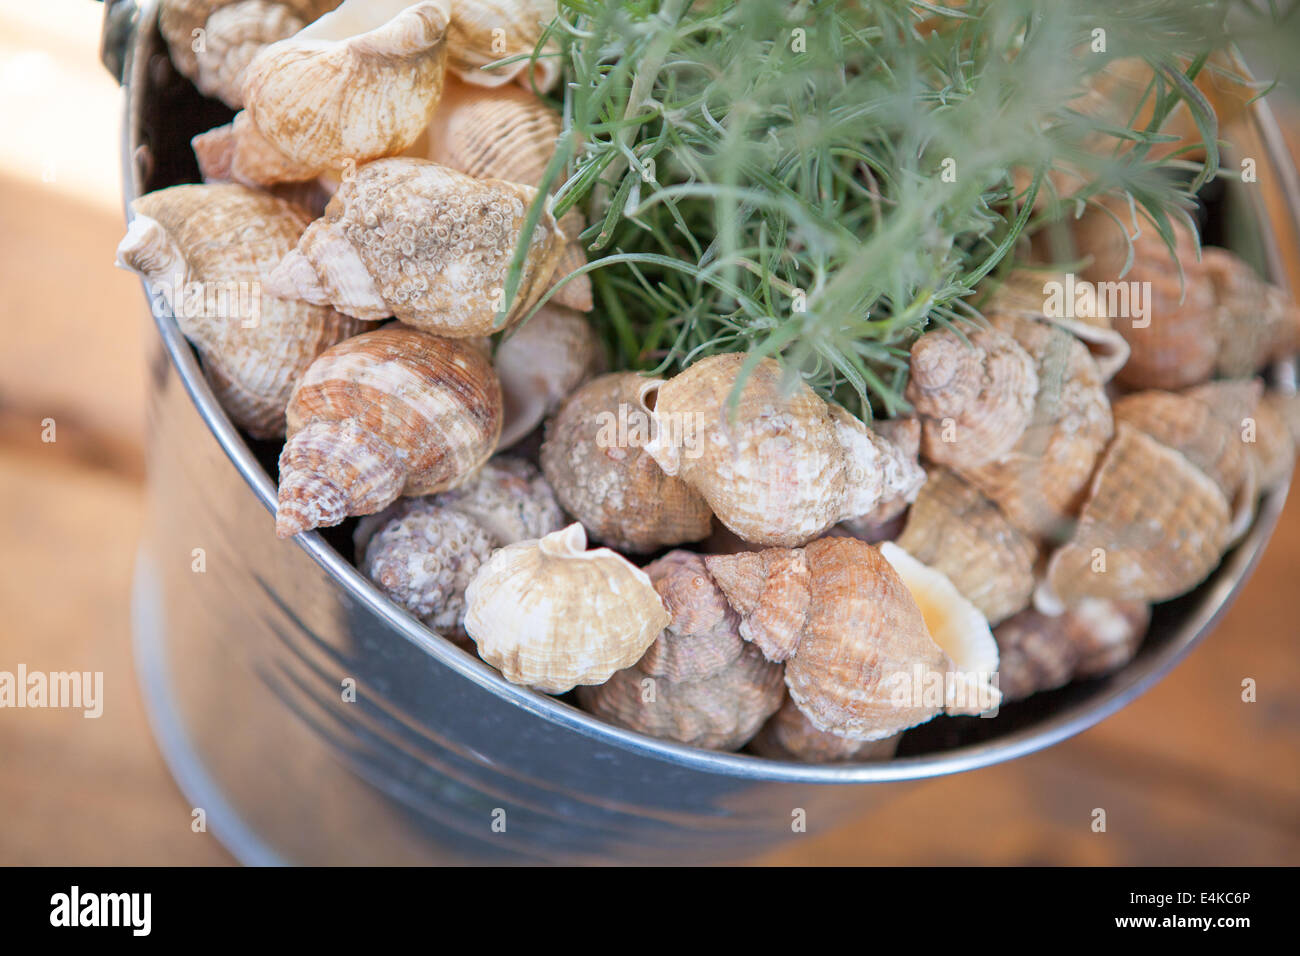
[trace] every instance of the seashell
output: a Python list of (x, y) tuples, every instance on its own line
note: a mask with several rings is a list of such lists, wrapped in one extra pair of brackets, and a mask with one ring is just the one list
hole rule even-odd
[(776, 360), (764, 359), (753, 368), (733, 407), (729, 401), (747, 355), (732, 352), (700, 360), (667, 382), (643, 390), (642, 398), (653, 411), (654, 436), (645, 448), (667, 475), (679, 476), (705, 499), (720, 521), (745, 540), (760, 544), (793, 546), (804, 542), (838, 522), (868, 514), (884, 500), (912, 496), (924, 480), (924, 472), (900, 450), (838, 406), (829, 405), (801, 382), (788, 389)]
[(644, 569), (673, 619), (636, 664), (618, 672), (602, 685), (577, 689), (582, 707), (612, 723), (653, 736), (708, 749), (734, 750), (744, 745), (779, 706), (785, 695), (782, 666), (768, 662), (757, 648), (744, 642), (738, 632), (739, 619), (709, 576), (700, 555), (674, 550)]
[(510, 680), (555, 695), (579, 685), (603, 683), (618, 671), (636, 662), (671, 620), (647, 574), (606, 547), (588, 551), (582, 526), (576, 523), (535, 541), (519, 542), (500, 549), (479, 570), (466, 591), (467, 611), (464, 628), (475, 642), (480, 656)]
[[(192, 137), (191, 142), (204, 184), (227, 183), (233, 181), (232, 165), (234, 160), (236, 142), (232, 124), (227, 124)], [(326, 175), (311, 180), (279, 183), (263, 187), (263, 191), (292, 203), (309, 214), (310, 219), (321, 218), (337, 186)]]
[(929, 461), (955, 468), (969, 469), (1000, 460), (1011, 452), (1030, 422), (1039, 385), (1033, 359), (1013, 338), (995, 329), (975, 329), (964, 340), (952, 331), (938, 330), (924, 334), (913, 344), (906, 396), (922, 418), (922, 451)]
[(1126, 340), (1114, 327), (1105, 307), (1106, 303), (1097, 301), (1096, 296), (1084, 297), (1075, 292), (1079, 287), (1072, 274), (1037, 269), (1020, 268), (1011, 270), (1003, 279), (983, 309), (990, 314), (1013, 314), (1050, 323), (1067, 331), (1084, 343), (1096, 362), (1103, 381), (1109, 382), (1128, 360), (1130, 348)]
[(276, 290), (362, 318), (393, 315), (417, 329), (457, 337), (488, 335), (519, 320), (540, 296), (557, 260), (562, 238), (550, 213), (544, 213), (533, 233), (512, 309), (501, 327), (496, 322), (503, 288), (528, 207), (536, 193), (531, 187), (495, 180), (479, 181), (424, 160), (401, 158), (371, 162), (342, 184), (321, 219), (313, 223), (271, 278)]
[(740, 636), (756, 644), (769, 660), (786, 662), (786, 683), (792, 699), (817, 730), (857, 740), (879, 740), (926, 721), (945, 708), (947, 674), (953, 663), (929, 635), (922, 612), (900, 575), (874, 547), (851, 537), (824, 537), (802, 548), (705, 556), (705, 567), (741, 619)]
[(893, 542), (883, 542), (878, 550), (902, 579), (919, 607), (931, 638), (945, 653), (953, 664), (945, 682), (945, 713), (978, 715), (996, 708), (1001, 699), (997, 685), (999, 660), (997, 647), (987, 621), (975, 605), (965, 598), (943, 573), (924, 564)]
[(1215, 371), (1221, 376), (1235, 378), (1250, 376), (1270, 362), (1294, 352), (1300, 345), (1300, 310), (1283, 290), (1262, 280), (1248, 263), (1228, 250), (1208, 247), (1202, 250), (1201, 268), (1207, 274), (1212, 285), (1217, 306), (1216, 353)]
[(561, 528), (565, 523), (559, 506), (538, 469), (522, 459), (498, 458), (489, 461), (459, 487), (430, 497), (400, 498), (381, 513), (364, 518), (354, 534), (359, 567), (390, 599), (434, 629), (454, 638), (461, 635), (465, 607), (464, 590), (495, 547), (541, 537)]
[(1034, 542), (1011, 524), (994, 503), (954, 473), (943, 469), (931, 469), (916, 501), (912, 504), (903, 533), (897, 539), (898, 547), (948, 577), (964, 597), (973, 603), (991, 624), (996, 624), (1029, 605), (1035, 585), (1034, 567), (1039, 552)]
[(1013, 525), (1035, 539), (1053, 537), (1065, 531), (1081, 506), (1099, 454), (1113, 435), (1113, 420), (1100, 373), (1088, 350), (1076, 338), (1049, 324), (1014, 315), (990, 315), (993, 327), (1012, 336), (1035, 361), (1039, 386), (1035, 398), (1034, 417), (1010, 453), (995, 462), (971, 469), (957, 469), (963, 478), (996, 503)]
[[(845, 529), (855, 536), (870, 541), (896, 536), (889, 531), (916, 498), (919, 488), (914, 489), (882, 499), (870, 512), (860, 517), (847, 519), (842, 523)], [(918, 467), (922, 428), (920, 420), (916, 416), (875, 421), (872, 426), (877, 435), (894, 446), (909, 461)]]
[(1236, 443), (1241, 445), (1250, 468), (1251, 481), (1248, 491), (1266, 491), (1283, 483), (1290, 473), (1296, 454), (1295, 436), (1288, 420), (1290, 406), (1295, 398), (1275, 392), (1265, 392), (1263, 383), (1257, 379), (1213, 381), (1189, 390), (1185, 394), (1206, 404), (1213, 415), (1227, 427)]
[(340, 0), (162, 0), (159, 6), (159, 28), (168, 44), (172, 62), (204, 95), (218, 97), (234, 109), (242, 106), (241, 88), (244, 71), (251, 60), (265, 46), (293, 35), (305, 25), (338, 6)]
[[(497, 87), (513, 81), (527, 88), (535, 87), (540, 92), (548, 92), (559, 78), (561, 67), (557, 57), (558, 47), (549, 42), (545, 54), (532, 63), (528, 58), (533, 52), (545, 28), (556, 16), (556, 0), (451, 0), (451, 22), (448, 32), (450, 55), (448, 69), (465, 82), (484, 87)], [(483, 67), (500, 60), (522, 55), (522, 60), (486, 71)]]
[(274, 43), (259, 52), (246, 69), (242, 91), (244, 108), (233, 120), (235, 147), (231, 168), (233, 179), (253, 185), (312, 179), (331, 169), (339, 172), (381, 157), (397, 155), (418, 140), (440, 99), (447, 57), (444, 35), (447, 28), (446, 0), (409, 4), (401, 0), (344, 0), (343, 4), (288, 39)]
[[(450, 80), (417, 155), (479, 179), (498, 179), (539, 188), (561, 133), (561, 117), (534, 94), (513, 84), (489, 89)], [(569, 240), (565, 245), (553, 277), (557, 282), (586, 264), (586, 255), (577, 238), (587, 226), (580, 211), (572, 208), (559, 220), (559, 228)], [(585, 273), (559, 286), (551, 302), (583, 312), (593, 308), (591, 281)]]
[(1120, 601), (1096, 598), (1085, 598), (1059, 615), (1047, 616), (1032, 608), (1023, 610), (993, 630), (1000, 652), (1000, 688), (1005, 701), (1017, 701), (1038, 692), (1058, 688), (1074, 680), (1103, 675), (1118, 669), (1131, 660), (1145, 635), (1150, 618), (1149, 606), (1141, 601)]
[(1218, 485), (1180, 453), (1121, 421), (1092, 481), (1089, 494), (1071, 538), (1049, 557), (1046, 582), (1035, 593), (1035, 605), (1045, 613), (1056, 613), (1088, 597), (1157, 602), (1181, 595), (1201, 582), (1218, 563), (1229, 541), (1230, 515), (1228, 502)]
[(592, 538), (624, 551), (645, 552), (709, 536), (712, 514), (706, 502), (683, 481), (664, 472), (644, 447), (651, 433), (651, 415), (639, 399), (649, 380), (633, 372), (618, 372), (599, 377), (576, 391), (548, 423), (540, 455), (541, 467), (563, 507), (583, 524)]
[(287, 410), (288, 440), (279, 458), (280, 477), (276, 532), (282, 538), (310, 529), (338, 524), (347, 516), (376, 513), (401, 495), (433, 494), (462, 484), (493, 452), (500, 430), (503, 410), (499, 384), (486, 356), (466, 342), (428, 335), (396, 324), (346, 340), (325, 352), (311, 364), (293, 392)]
[(499, 448), (508, 448), (522, 439), (540, 425), (545, 417), (556, 411), (566, 398), (604, 366), (603, 348), (587, 318), (579, 312), (547, 303), (500, 342), (494, 358), (494, 365), (501, 382), (505, 404), (505, 419)]
[(902, 736), (898, 734), (877, 740), (867, 741), (854, 740), (818, 730), (787, 696), (780, 709), (770, 718), (750, 744), (750, 750), (760, 756), (782, 760), (795, 760), (810, 763), (824, 763), (852, 761), (869, 762), (889, 760), (895, 755)]
[(1217, 417), (1209, 405), (1189, 395), (1158, 391), (1146, 391), (1123, 396), (1113, 404), (1112, 409), (1116, 422), (1126, 422), (1168, 447), (1176, 450), (1216, 483), (1232, 506), (1234, 515), (1230, 537), (1234, 540), (1248, 528), (1254, 513), (1256, 486), (1252, 463), (1238, 435), (1233, 428)]
[[(1091, 283), (1120, 283), (1130, 288), (1149, 288), (1146, 317), (1111, 315), (1114, 327), (1130, 345), (1130, 356), (1114, 380), (1125, 388), (1176, 390), (1209, 380), (1215, 367), (1217, 352), (1214, 288), (1203, 263), (1197, 261), (1197, 239), (1188, 227), (1174, 220), (1176, 261), (1153, 228), (1140, 230), (1133, 240), (1133, 261), (1128, 273), (1121, 275), (1128, 252), (1117, 223), (1108, 214), (1094, 210), (1075, 223), (1075, 243), (1080, 253), (1091, 257), (1091, 264), (1084, 269), (1083, 277)], [(1135, 286), (1131, 283), (1149, 283), (1149, 287)]]
[(132, 203), (133, 218), (117, 252), (119, 264), (142, 275), (153, 293), (161, 295), (183, 333), (198, 348), (206, 375), (220, 402), (234, 421), (256, 438), (271, 438), (285, 433), (285, 407), (295, 383), (316, 356), (330, 346), (363, 330), (364, 325), (327, 307), (267, 296), (261, 287), (276, 263), (295, 243), (309, 222), (302, 212), (283, 201), (237, 185), (182, 185), (148, 194)]

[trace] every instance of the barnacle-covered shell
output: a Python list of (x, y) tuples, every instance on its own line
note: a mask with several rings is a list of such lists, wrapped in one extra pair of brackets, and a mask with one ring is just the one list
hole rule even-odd
[(1034, 595), (1038, 608), (1051, 614), (1089, 597), (1157, 602), (1181, 595), (1201, 582), (1217, 564), (1229, 540), (1230, 515), (1228, 502), (1218, 485), (1181, 454), (1122, 421), (1099, 465), (1072, 537), (1049, 558), (1046, 585)]
[[(532, 53), (546, 26), (556, 15), (556, 0), (451, 0), (452, 17), (448, 35), (450, 54), (449, 69), (465, 82), (486, 87), (496, 87), (513, 81), (530, 88), (535, 85), (542, 92), (548, 92), (559, 77), (560, 67), (554, 44), (549, 44), (543, 56), (532, 62), (526, 57)], [(483, 66), (521, 54), (526, 55), (520, 61), (487, 70)]]
[(746, 743), (779, 705), (785, 694), (782, 666), (768, 662), (757, 648), (744, 642), (738, 634), (739, 619), (708, 574), (700, 555), (675, 550), (644, 568), (673, 619), (639, 661), (598, 686), (579, 688), (579, 700), (585, 708), (610, 722), (654, 736), (709, 749), (734, 750)]
[(346, 340), (323, 353), (310, 365), (288, 403), (288, 440), (280, 456), (279, 506), (276, 521), (277, 536), (287, 537), (305, 530), (337, 524), (347, 516), (375, 513), (401, 495), (433, 494), (461, 483), (490, 457), (501, 428), (502, 405), (499, 383), (486, 357), (469, 343), (425, 334), (396, 324)]
[(920, 561), (946, 575), (959, 590), (993, 625), (1029, 605), (1035, 584), (1034, 567), (1039, 551), (1033, 541), (1009, 522), (995, 504), (953, 472), (933, 468), (910, 510), (904, 532), (896, 539), (899, 546)]
[(912, 346), (907, 398), (922, 417), (922, 451), (927, 460), (954, 468), (972, 468), (999, 460), (1009, 453), (1029, 425), (1039, 385), (1033, 359), (1013, 338), (995, 329), (974, 329), (964, 339), (950, 330), (936, 330), (922, 335)]
[(291, 37), (264, 48), (247, 67), (242, 90), (245, 108), (233, 120), (235, 148), (231, 171), (235, 180), (256, 185), (312, 179), (329, 170), (338, 171), (381, 157), (397, 155), (418, 140), (440, 98), (446, 64), (447, 9), (445, 0), (409, 4), (400, 0), (347, 0), (340, 6)]
[(1212, 284), (1216, 302), (1217, 331), (1216, 373), (1229, 378), (1252, 375), (1271, 361), (1295, 351), (1300, 342), (1300, 310), (1283, 290), (1262, 280), (1249, 264), (1228, 250), (1208, 247), (1202, 251), (1201, 266)]
[(505, 421), (499, 447), (505, 449), (527, 436), (571, 394), (604, 365), (603, 349), (588, 319), (580, 312), (547, 303), (521, 326), (516, 327), (499, 345), (494, 356), (494, 365), (501, 381), (505, 403)]
[(1053, 689), (1075, 680), (1111, 673), (1131, 660), (1145, 635), (1150, 617), (1149, 606), (1142, 601), (1085, 598), (1059, 615), (1049, 616), (1029, 607), (993, 629), (1000, 651), (1000, 689), (1006, 701), (1019, 700), (1041, 691)]
[[(1112, 322), (1131, 347), (1129, 359), (1116, 375), (1116, 382), (1130, 389), (1177, 389), (1207, 381), (1214, 370), (1218, 348), (1214, 287), (1202, 263), (1197, 261), (1197, 239), (1182, 222), (1173, 222), (1177, 260), (1172, 256), (1153, 227), (1145, 227), (1133, 239), (1133, 260), (1130, 270), (1122, 276), (1127, 250), (1119, 224), (1107, 213), (1093, 211), (1081, 218), (1074, 231), (1079, 254), (1092, 257), (1082, 276), (1091, 282), (1149, 283), (1146, 310), (1145, 317), (1112, 315)], [(1130, 312), (1137, 313), (1130, 302)]]
[(483, 659), (499, 669), (508, 680), (551, 693), (562, 693), (580, 684), (598, 684), (637, 661), (671, 619), (645, 573), (609, 549), (587, 550), (582, 526), (576, 523), (535, 541), (515, 543), (499, 550), (483, 565), (467, 589), (465, 627)]
[(745, 540), (765, 545), (799, 545), (842, 520), (864, 516), (888, 499), (913, 495), (925, 476), (913, 460), (840, 407), (828, 404), (800, 381), (790, 388), (777, 362), (765, 358), (752, 369), (733, 408), (729, 401), (747, 355), (728, 353), (703, 359), (642, 396), (653, 409), (655, 435), (645, 449), (668, 475), (679, 476), (706, 500), (720, 521)]
[(989, 318), (994, 327), (1012, 336), (1034, 358), (1039, 382), (1032, 420), (1011, 452), (995, 462), (970, 469), (961, 469), (961, 476), (996, 503), (1012, 524), (1032, 537), (1047, 538), (1061, 533), (1079, 511), (1099, 454), (1113, 434), (1113, 418), (1098, 367), (1088, 350), (1074, 337), (1053, 325), (1016, 315), (994, 315)]
[(854, 740), (818, 730), (788, 696), (777, 712), (770, 718), (750, 744), (749, 749), (758, 755), (773, 759), (802, 761), (808, 763), (825, 763), (850, 761), (867, 762), (888, 760), (893, 757), (901, 740), (901, 734), (870, 741)]
[[(868, 514), (844, 520), (842, 527), (855, 536), (870, 542), (895, 537), (901, 517), (916, 498), (920, 488), (914, 488), (883, 498)], [(874, 421), (871, 427), (875, 433), (895, 447), (904, 458), (919, 468), (919, 458), (922, 428), (920, 420), (916, 416)]]
[(464, 593), (470, 580), (495, 548), (524, 540), (536, 539), (560, 529), (565, 523), (559, 506), (538, 469), (520, 458), (493, 458), (457, 488), (429, 497), (400, 498), (381, 513), (363, 518), (354, 536), (360, 568), (395, 602), (433, 628), (454, 637), (460, 633), (465, 608)]
[[(448, 83), (418, 155), (479, 179), (498, 179), (540, 188), (561, 132), (560, 116), (531, 92), (513, 84), (492, 89), (468, 85), (453, 79)], [(553, 277), (557, 282), (586, 264), (586, 256), (577, 238), (586, 226), (580, 211), (571, 208), (559, 221), (560, 230), (568, 237)], [(563, 283), (550, 302), (582, 311), (590, 311), (593, 306), (590, 280), (585, 274)]]
[(666, 474), (644, 448), (651, 435), (651, 416), (639, 400), (648, 380), (633, 372), (619, 372), (601, 376), (576, 391), (548, 423), (540, 457), (542, 469), (564, 508), (583, 524), (592, 538), (624, 551), (643, 552), (707, 537), (711, 529), (711, 512), (705, 500), (680, 479)]
[(522, 316), (540, 296), (557, 260), (562, 238), (550, 213), (544, 213), (534, 230), (510, 313), (500, 328), (496, 321), (511, 260), (535, 189), (494, 179), (481, 181), (422, 159), (384, 159), (363, 166), (340, 186), (322, 219), (313, 223), (271, 278), (278, 292), (320, 304), (329, 303), (346, 314), (372, 319), (392, 315), (420, 330), (456, 337), (485, 336), (504, 328)]
[(824, 537), (800, 549), (706, 556), (705, 566), (741, 618), (740, 635), (756, 643), (770, 660), (786, 660), (786, 683), (793, 701), (819, 730), (859, 740), (881, 739), (928, 720), (944, 709), (946, 676), (953, 663), (929, 635), (922, 612), (902, 578), (876, 548), (852, 537)]
[(330, 308), (266, 295), (261, 287), (280, 258), (292, 247), (309, 222), (303, 213), (284, 201), (235, 185), (181, 185), (145, 195), (132, 203), (133, 217), (126, 236), (118, 248), (118, 263), (140, 274), (174, 314), (181, 330), (199, 351), (208, 379), (225, 411), (256, 438), (269, 438), (285, 433), (285, 408), (294, 385), (315, 357), (326, 348), (364, 329), (363, 324)]

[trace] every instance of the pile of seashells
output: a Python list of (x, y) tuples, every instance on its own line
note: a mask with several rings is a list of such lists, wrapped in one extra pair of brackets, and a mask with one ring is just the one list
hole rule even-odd
[[(1286, 480), (1295, 454), (1292, 402), (1252, 376), (1297, 345), (1300, 325), (1294, 306), (1228, 251), (1195, 252), (1193, 236), (1180, 232), (1178, 263), (1155, 237), (1138, 237), (1126, 281), (1151, 283), (1150, 324), (1107, 318), (1101, 308), (1073, 320), (1044, 315), (1043, 272), (1013, 273), (986, 304), (987, 327), (924, 333), (913, 346), (907, 395), (915, 416), (867, 425), (762, 360), (733, 395), (745, 354), (706, 357), (666, 381), (603, 368), (603, 351), (584, 313), (592, 308), (576, 212), (537, 223), (506, 327), (496, 324), (500, 292), (561, 121), (532, 91), (557, 81), (548, 58), (484, 72), (482, 65), (533, 49), (555, 8), (542, 0), (169, 0), (160, 17), (177, 69), (238, 111), (232, 122), (193, 140), (204, 180), (140, 197), (118, 257), (167, 299), (225, 410), (251, 437), (287, 439), (279, 460), (278, 536), (286, 537), (356, 517), (356, 564), (398, 605), (520, 684), (562, 695), (611, 723), (688, 745), (810, 761), (889, 759), (902, 732), (939, 714), (970, 714), (1123, 666), (1143, 640), (1151, 605), (1195, 588), (1250, 523), (1259, 494)], [(254, 281), (263, 291), (257, 323), (180, 308), (178, 289)], [(1076, 242), (1092, 259), (1086, 282), (1118, 280), (1125, 253), (1110, 217), (1097, 213), (1076, 224)], [(513, 327), (555, 285), (553, 297), (525, 324)]]

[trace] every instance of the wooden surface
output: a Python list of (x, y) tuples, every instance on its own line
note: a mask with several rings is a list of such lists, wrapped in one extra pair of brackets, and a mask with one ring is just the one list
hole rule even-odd
[[(0, 588), (0, 669), (104, 671), (104, 714), (96, 721), (62, 710), (0, 710), (0, 864), (223, 864), (232, 860), (210, 835), (192, 832), (190, 810), (172, 782), (150, 736), (131, 667), (128, 587), (141, 512), (142, 369), (140, 339), (142, 301), (135, 280), (110, 265), (122, 225), (113, 195), (87, 199), (83, 185), (43, 181), (33, 162), (0, 153), (0, 291), (6, 339), (0, 354)], [(945, 863), (1300, 864), (1300, 665), (1296, 657), (1300, 609), (1300, 505), (1292, 502), (1261, 566), (1219, 629), (1161, 685), (1101, 726), (1046, 752), (993, 768), (915, 785), (861, 821), (829, 836), (800, 838), (763, 863)], [(95, 142), (79, 162), (116, 162), (113, 142)], [(1258, 702), (1241, 701), (1241, 681), (1250, 676), (1258, 682)], [(56, 418), (57, 441), (41, 442), (41, 421)], [(1093, 809), (1107, 810), (1107, 832), (1091, 831)], [(4, 20), (12, 0), (2, 0), (0, 37), (15, 37)], [(55, 8), (81, 11), (78, 0), (57, 0)]]

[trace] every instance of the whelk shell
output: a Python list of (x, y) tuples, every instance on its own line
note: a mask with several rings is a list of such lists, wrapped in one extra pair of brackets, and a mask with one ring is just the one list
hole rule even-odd
[(422, 159), (382, 159), (362, 167), (339, 187), (323, 218), (313, 223), (271, 278), (277, 291), (320, 304), (329, 303), (346, 314), (373, 319), (391, 315), (420, 330), (456, 337), (485, 336), (512, 325), (537, 301), (553, 271), (563, 239), (550, 212), (544, 213), (534, 230), (514, 301), (503, 325), (496, 325), (508, 271), (529, 205), (537, 193), (532, 187), (495, 180), (481, 181)]
[(540, 457), (542, 469), (564, 508), (583, 524), (592, 538), (624, 551), (649, 552), (662, 547), (705, 538), (710, 532), (712, 514), (705, 500), (681, 480), (665, 473), (643, 447), (651, 434), (650, 414), (639, 401), (648, 380), (634, 372), (619, 372), (601, 376), (577, 390), (548, 423)]
[(1295, 351), (1300, 343), (1300, 310), (1284, 291), (1262, 280), (1248, 263), (1227, 250), (1207, 247), (1203, 250), (1201, 265), (1213, 286), (1217, 306), (1216, 353), (1216, 373), (1227, 378), (1251, 376), (1268, 363)]
[(750, 750), (757, 754), (771, 759), (794, 760), (810, 763), (825, 763), (850, 761), (867, 762), (888, 760), (894, 756), (903, 735), (897, 734), (877, 740), (863, 741), (842, 737), (818, 730), (788, 696), (777, 712), (770, 718), (750, 744)]
[(271, 438), (285, 433), (285, 408), (294, 385), (316, 356), (330, 346), (363, 330), (363, 324), (330, 308), (266, 295), (262, 287), (278, 260), (294, 246), (309, 219), (291, 204), (238, 185), (182, 185), (151, 193), (133, 201), (131, 226), (118, 249), (118, 263), (139, 273), (167, 303), (182, 331), (199, 351), (207, 377), (224, 409), (255, 438)]
[(580, 684), (599, 684), (637, 661), (671, 619), (646, 574), (610, 549), (586, 550), (586, 537), (577, 523), (535, 541), (521, 542), (499, 549), (479, 570), (467, 589), (465, 627), (483, 659), (500, 670), (508, 680), (558, 695)]
[(801, 381), (789, 389), (777, 362), (765, 358), (752, 369), (732, 410), (730, 398), (747, 355), (732, 352), (700, 360), (670, 380), (642, 393), (653, 413), (655, 434), (645, 449), (668, 475), (679, 476), (703, 497), (720, 521), (745, 540), (760, 544), (791, 546), (801, 544), (842, 520), (864, 516), (888, 499), (913, 496), (924, 480), (924, 473), (909, 457), (843, 409), (825, 402)]
[(376, 513), (400, 495), (432, 494), (458, 485), (487, 460), (495, 447), (501, 425), (501, 393), (495, 374), (483, 353), (464, 341), (435, 337), (396, 324), (346, 340), (325, 352), (311, 364), (293, 392), (288, 408), (288, 440), (279, 459), (280, 480), (276, 530), (279, 537), (340, 523), (346, 516)]
[[(448, 68), (465, 82), (486, 87), (496, 87), (513, 81), (525, 87), (535, 87), (542, 92), (548, 92), (558, 79), (561, 70), (554, 43), (548, 44), (544, 55), (532, 62), (527, 58), (534, 50), (546, 26), (556, 15), (556, 0), (451, 0), (451, 23), (448, 33), (450, 56)], [(523, 54), (522, 58), (513, 63), (484, 71), (486, 65)]]

